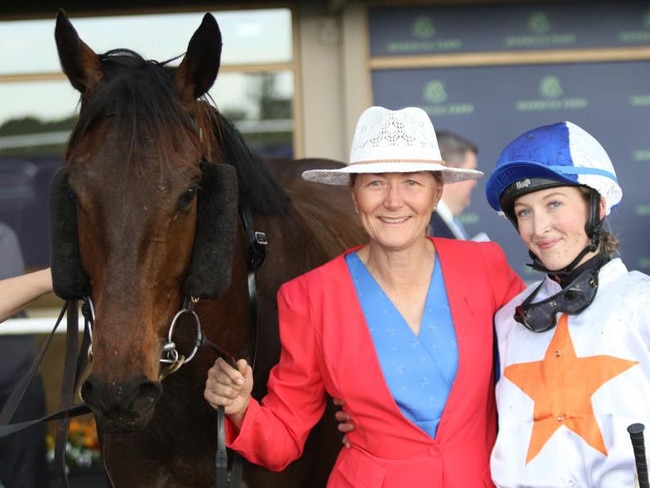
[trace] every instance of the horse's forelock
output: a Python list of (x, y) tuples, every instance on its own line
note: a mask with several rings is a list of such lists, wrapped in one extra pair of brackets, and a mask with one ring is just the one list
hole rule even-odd
[[(155, 151), (164, 159), (166, 144), (171, 144), (180, 134), (180, 129), (195, 130), (195, 123), (187, 108), (183, 105), (173, 81), (173, 69), (162, 63), (145, 59), (135, 52), (124, 49), (108, 51), (100, 57), (104, 75), (100, 83), (89, 93), (82, 96), (82, 105), (78, 121), (71, 137), (70, 147), (74, 147), (80, 138), (85, 137), (90, 130), (109, 117), (113, 118), (122, 135), (121, 146), (129, 155), (137, 157), (137, 150)], [(148, 141), (156, 141), (152, 148)], [(168, 137), (160, 136), (168, 133)]]

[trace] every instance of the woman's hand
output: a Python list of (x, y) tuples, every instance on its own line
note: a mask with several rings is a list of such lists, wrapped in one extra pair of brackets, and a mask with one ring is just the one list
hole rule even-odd
[[(338, 423), (337, 428), (340, 432), (344, 434), (342, 442), (346, 448), (350, 448), (351, 444), (349, 439), (347, 433), (352, 432), (355, 428), (350, 415), (346, 412), (340, 409), (335, 412), (335, 417)], [(333, 398), (333, 402), (335, 406), (344, 407), (344, 401), (337, 398)]]
[(253, 383), (252, 369), (243, 358), (236, 362), (237, 369), (233, 368), (223, 358), (218, 358), (208, 372), (204, 397), (213, 408), (221, 406), (225, 407), (225, 413), (236, 426), (240, 427), (249, 404)]

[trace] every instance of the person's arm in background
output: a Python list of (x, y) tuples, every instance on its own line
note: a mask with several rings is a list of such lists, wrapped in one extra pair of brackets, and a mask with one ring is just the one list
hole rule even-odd
[(38, 298), (52, 291), (53, 289), (50, 267), (45, 269), (28, 273), (22, 275), (0, 280), (0, 322), (1, 322), (12, 316)]

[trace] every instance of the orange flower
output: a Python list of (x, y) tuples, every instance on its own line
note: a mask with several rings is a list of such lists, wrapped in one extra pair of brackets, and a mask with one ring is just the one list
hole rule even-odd
[[(80, 465), (87, 466), (99, 462), (100, 456), (99, 442), (95, 423), (93, 416), (83, 416), (85, 417), (71, 419), (69, 423), (67, 446), (66, 447), (66, 462), (70, 465)], [(55, 440), (54, 428), (52, 433), (47, 435), (46, 441), (48, 452), (48, 458), (53, 460), (54, 456)]]

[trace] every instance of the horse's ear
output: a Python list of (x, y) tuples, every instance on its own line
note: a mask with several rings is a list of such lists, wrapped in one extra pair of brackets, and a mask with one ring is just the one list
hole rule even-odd
[(230, 286), (238, 214), (237, 210), (238, 194), (237, 174), (235, 168), (229, 164), (202, 163), (203, 176), (197, 202), (197, 221), (191, 263), (183, 290), (186, 296), (208, 298), (217, 298), (223, 295)]
[(50, 258), (54, 293), (64, 300), (78, 299), (90, 295), (90, 283), (81, 263), (77, 222), (76, 199), (68, 183), (67, 174), (61, 169), (55, 173), (51, 182), (49, 199), (50, 223)]
[(77, 32), (69, 20), (64, 10), (59, 8), (56, 20), (55, 33), (55, 38), (60, 61), (63, 71), (68, 78), (73, 87), (83, 94), (88, 92), (101, 80), (103, 73), (98, 55), (81, 40)]
[(222, 45), (222, 37), (217, 21), (210, 13), (206, 13), (199, 28), (195, 32), (189, 42), (185, 57), (177, 69), (175, 77), (177, 86), (182, 95), (189, 99), (197, 99), (206, 93), (213, 85), (219, 71)]

